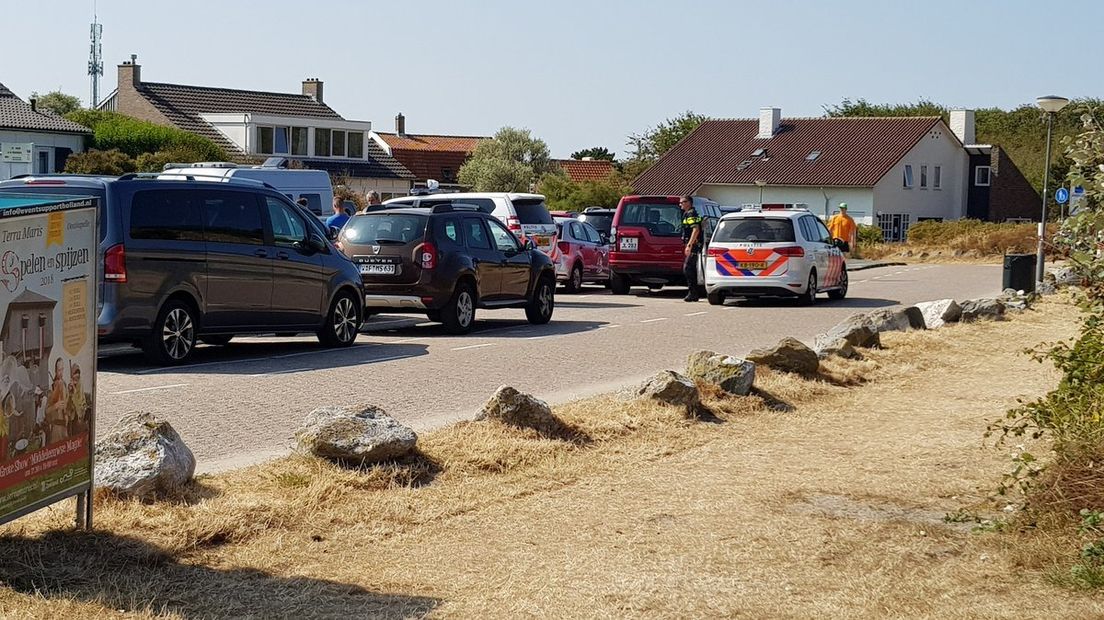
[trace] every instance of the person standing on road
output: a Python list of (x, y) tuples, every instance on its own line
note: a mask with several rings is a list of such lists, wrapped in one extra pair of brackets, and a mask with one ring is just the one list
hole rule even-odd
[(327, 218), (325, 222), (326, 226), (340, 231), (348, 220), (349, 219), (349, 215), (345, 213), (342, 200), (335, 196), (332, 203), (333, 214)]
[(848, 245), (848, 253), (854, 250), (857, 240), (857, 226), (854, 220), (847, 214), (847, 203), (839, 203), (839, 212), (830, 219), (827, 225), (829, 231), (833, 238), (845, 241)]
[(683, 217), (681, 222), (682, 238), (684, 242), (684, 263), (683, 268), (688, 287), (688, 291), (684, 301), (695, 302), (699, 300), (698, 291), (699, 284), (697, 274), (699, 260), (703, 245), (702, 232), (702, 218), (693, 207), (692, 196), (686, 195), (681, 197), (679, 204)]

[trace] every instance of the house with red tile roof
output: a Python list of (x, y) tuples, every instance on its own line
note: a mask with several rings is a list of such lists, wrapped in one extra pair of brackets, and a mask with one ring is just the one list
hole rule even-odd
[(559, 167), (571, 181), (578, 183), (588, 181), (603, 181), (607, 179), (615, 172), (613, 161), (585, 158), (581, 160), (569, 159), (552, 159), (553, 164)]
[(256, 164), (273, 155), (296, 160), (305, 167), (327, 171), (331, 177), (362, 193), (372, 190), (387, 194), (407, 195), (415, 175), (369, 138), (372, 122), (345, 119), (324, 102), (323, 81), (313, 78), (303, 80), (301, 93), (283, 93), (142, 81), (140, 66), (133, 57), (118, 66), (118, 86), (98, 107), (162, 125), (173, 126), (209, 138), (222, 147), (234, 162)]
[[(880, 226), (887, 240), (904, 240), (910, 225), (922, 220), (950, 220), (968, 217), (997, 220), (1038, 218), (1039, 196), (1021, 191), (1027, 182), (997, 147), (975, 144), (973, 110), (952, 110), (950, 126), (938, 117), (860, 118), (782, 118), (779, 108), (763, 108), (758, 119), (706, 120), (632, 182), (637, 192), (649, 194), (698, 194), (726, 205), (743, 206), (782, 204), (803, 206), (825, 218), (838, 211), (839, 203), (847, 203), (849, 213), (862, 223)], [(1000, 163), (1001, 179), (993, 174), (992, 160)]]
[(482, 136), (462, 136), (407, 133), (405, 116), (400, 112), (395, 118), (395, 131), (391, 133), (373, 131), (370, 136), (382, 150), (392, 156), (414, 174), (413, 184), (414, 188), (425, 187), (429, 180), (437, 181), (442, 189), (455, 190), (466, 189), (457, 182), (460, 168), (467, 160), (480, 142), (491, 138)]

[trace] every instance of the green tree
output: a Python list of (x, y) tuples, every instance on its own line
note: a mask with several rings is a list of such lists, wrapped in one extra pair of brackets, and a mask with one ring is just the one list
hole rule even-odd
[(588, 157), (595, 160), (615, 161), (615, 155), (605, 147), (600, 147), (596, 146), (576, 151), (571, 154), (571, 158), (577, 160), (582, 160)]
[(37, 92), (32, 93), (31, 98), (36, 99), (36, 104), (39, 109), (46, 110), (58, 115), (63, 116), (67, 114), (81, 109), (81, 103), (79, 98), (74, 96), (68, 95), (59, 91), (53, 91), (40, 96)]
[(620, 165), (625, 178), (634, 179), (642, 173), (678, 142), (700, 126), (708, 118), (689, 110), (680, 115), (669, 119), (639, 134), (633, 134), (629, 136), (627, 144), (630, 148), (631, 156)]
[(545, 195), (548, 206), (551, 210), (580, 211), (588, 207), (594, 206), (611, 208), (616, 206), (622, 196), (632, 193), (632, 189), (620, 174), (615, 172), (605, 179), (597, 181), (590, 180), (581, 182), (574, 182), (564, 174), (558, 172), (545, 175), (540, 182), (539, 189), (540, 193)]
[(212, 161), (206, 156), (210, 153), (203, 149), (197, 149), (191, 146), (179, 146), (151, 153), (141, 153), (135, 159), (135, 170), (141, 172), (161, 172), (167, 163), (189, 163), (207, 161)]
[(108, 175), (117, 176), (130, 172), (134, 172), (136, 167), (135, 162), (130, 156), (116, 149), (106, 150), (107, 151), (92, 149), (87, 151), (70, 155), (66, 160), (65, 173)]
[(480, 142), (467, 162), (460, 168), (458, 176), (459, 182), (475, 191), (527, 191), (540, 179), (552, 169), (547, 145), (544, 141), (532, 136), (529, 130), (503, 126), (492, 139)]

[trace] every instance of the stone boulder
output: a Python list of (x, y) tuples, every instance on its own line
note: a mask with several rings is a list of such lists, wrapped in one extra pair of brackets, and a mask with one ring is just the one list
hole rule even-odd
[(1047, 274), (1054, 282), (1057, 287), (1072, 286), (1079, 286), (1082, 282), (1082, 278), (1074, 268), (1067, 266), (1054, 266), (1047, 269)]
[(970, 299), (961, 303), (962, 314), (961, 321), (966, 322), (970, 322), (980, 320), (1003, 320), (1005, 312), (1005, 306), (1001, 301), (991, 298)]
[(962, 310), (958, 303), (952, 299), (944, 299), (940, 300), (917, 303), (916, 307), (921, 312), (923, 320), (927, 329), (938, 329), (948, 323), (954, 323), (960, 321), (962, 314)]
[(816, 352), (795, 338), (786, 337), (773, 347), (753, 350), (747, 357), (749, 361), (774, 369), (807, 376), (816, 374), (819, 368), (819, 359)]
[(1032, 295), (1027, 294), (1023, 291), (1019, 291), (1009, 288), (1004, 290), (997, 299), (1004, 305), (1006, 311), (1023, 312), (1027, 310), (1032, 300)]
[(1046, 280), (1038, 284), (1037, 282), (1036, 293), (1040, 295), (1052, 295), (1057, 293), (1057, 287), (1054, 281), (1050, 280)]
[(749, 361), (708, 351), (700, 351), (689, 355), (687, 362), (686, 375), (692, 379), (699, 379), (717, 385), (730, 394), (744, 396), (750, 393), (755, 377), (755, 364)]
[(348, 407), (320, 407), (310, 412), (295, 433), (300, 448), (318, 457), (357, 464), (368, 464), (400, 458), (410, 453), (416, 446), (417, 436), (413, 430), (403, 425), (377, 407), (369, 405)]
[(97, 442), (95, 448), (95, 485), (109, 490), (121, 496), (142, 499), (152, 499), (158, 496), (176, 491), (192, 480), (197, 462), (193, 454), (169, 423), (151, 413), (132, 413), (121, 418), (108, 433)]
[(865, 314), (855, 314), (839, 323), (829, 331), (816, 337), (815, 345), (818, 350), (826, 347), (842, 339), (853, 347), (870, 348), (880, 347), (880, 336), (878, 332)]
[(686, 376), (670, 370), (666, 370), (658, 373), (643, 383), (636, 391), (637, 398), (650, 400), (665, 404), (683, 407), (688, 415), (692, 416), (696, 415), (702, 407), (700, 393), (694, 381)]
[(511, 386), (501, 386), (491, 397), (476, 416), (476, 420), (492, 419), (514, 427), (534, 429), (544, 434), (557, 434), (563, 429), (563, 425), (555, 416), (547, 403), (530, 395), (520, 392)]
[(891, 331), (905, 331), (926, 329), (924, 317), (921, 311), (915, 305), (902, 308), (887, 308), (874, 310), (866, 314), (867, 320), (872, 328), (879, 333)]
[(848, 359), (862, 359), (862, 354), (857, 351), (846, 339), (840, 338), (834, 342), (825, 344), (816, 350), (818, 358), (822, 360), (832, 356), (836, 356)]

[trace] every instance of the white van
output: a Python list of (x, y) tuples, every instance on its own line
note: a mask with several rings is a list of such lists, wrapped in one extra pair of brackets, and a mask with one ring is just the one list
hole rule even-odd
[(333, 189), (329, 175), (325, 170), (291, 169), (275, 166), (244, 166), (228, 162), (202, 162), (192, 164), (167, 164), (161, 174), (166, 175), (180, 175), (196, 177), (232, 178), (253, 180), (266, 183), (295, 202), (304, 197), (309, 210), (321, 219), (332, 215)]

